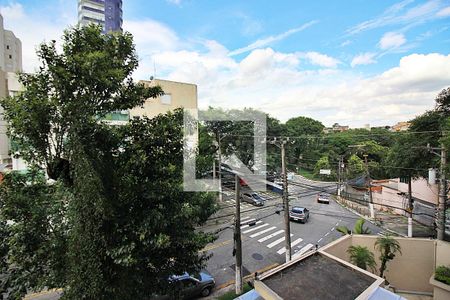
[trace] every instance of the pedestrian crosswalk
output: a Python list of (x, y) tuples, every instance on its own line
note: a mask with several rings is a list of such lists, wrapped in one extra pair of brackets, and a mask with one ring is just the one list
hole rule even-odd
[[(256, 224), (252, 226), (246, 225), (241, 226), (241, 229), (244, 229), (241, 234), (247, 235), (250, 239), (254, 239), (258, 242), (265, 245), (267, 248), (276, 250), (276, 254), (283, 255), (287, 252), (284, 243), (285, 241), (284, 230), (280, 229), (275, 226), (272, 226), (268, 223), (264, 223), (260, 219)], [(309, 243), (307, 245), (302, 238), (298, 237), (294, 237), (294, 234), (291, 234), (291, 250), (297, 257), (311, 250), (315, 246)], [(248, 218), (247, 216), (244, 220)]]

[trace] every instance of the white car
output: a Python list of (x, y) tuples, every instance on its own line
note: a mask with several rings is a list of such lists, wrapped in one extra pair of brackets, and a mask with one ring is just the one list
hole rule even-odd
[(319, 193), (317, 197), (317, 201), (318, 203), (322, 203), (329, 204), (330, 202), (330, 196), (328, 194), (320, 193)]

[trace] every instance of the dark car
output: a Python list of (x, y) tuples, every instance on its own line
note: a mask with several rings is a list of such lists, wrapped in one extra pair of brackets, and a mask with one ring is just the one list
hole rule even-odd
[(243, 193), (241, 197), (242, 201), (247, 202), (253, 205), (258, 206), (263, 206), (265, 201), (261, 196), (256, 193)]
[(329, 204), (330, 202), (330, 196), (327, 194), (323, 193), (319, 193), (317, 197), (317, 202), (320, 203), (324, 203)]
[[(201, 272), (196, 275), (191, 275), (187, 273), (179, 276), (171, 276), (169, 280), (171, 284), (171, 289), (180, 291), (181, 299), (193, 299), (201, 296), (204, 297), (209, 296), (211, 292), (215, 285), (215, 281), (212, 276), (204, 272)], [(156, 300), (167, 300), (173, 298), (169, 295), (157, 296), (155, 295), (150, 298)]]
[(309, 211), (307, 208), (301, 207), (294, 207), (290, 210), (289, 215), (289, 219), (295, 221), (302, 222), (300, 223), (305, 223), (308, 221), (309, 217)]

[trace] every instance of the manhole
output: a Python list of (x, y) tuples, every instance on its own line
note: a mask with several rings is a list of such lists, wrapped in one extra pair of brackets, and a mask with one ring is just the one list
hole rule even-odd
[(257, 253), (253, 253), (252, 256), (255, 260), (263, 260), (263, 256), (261, 254)]

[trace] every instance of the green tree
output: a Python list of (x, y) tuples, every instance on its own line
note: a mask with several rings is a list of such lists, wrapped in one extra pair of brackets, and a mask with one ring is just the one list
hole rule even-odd
[(394, 259), (397, 252), (401, 254), (401, 249), (400, 245), (397, 240), (396, 240), (390, 236), (381, 236), (379, 237), (378, 237), (375, 243), (375, 248), (381, 253), (380, 258), (381, 263), (379, 271), (380, 273), (380, 277), (384, 278), (384, 272), (386, 271), (387, 267), (387, 262)]
[[(64, 299), (142, 299), (154, 293), (169, 292), (167, 279), (169, 275), (198, 271), (208, 258), (198, 252), (215, 237), (197, 230), (215, 210), (213, 195), (202, 193), (185, 193), (182, 186), (183, 152), (183, 115), (181, 111), (159, 116), (153, 119), (137, 119), (122, 127), (112, 127), (102, 122), (102, 116), (114, 110), (130, 109), (163, 92), (159, 87), (149, 88), (134, 83), (131, 76), (138, 63), (131, 35), (127, 33), (103, 34), (98, 26), (68, 29), (64, 35), (62, 53), (57, 52), (55, 42), (40, 45), (38, 53), (42, 66), (37, 73), (19, 75), (25, 91), (16, 96), (2, 100), (6, 118), (11, 124), (10, 134), (19, 146), (20, 154), (32, 165), (44, 165), (49, 177), (57, 181), (54, 185), (34, 180), (11, 181), (3, 195), (2, 217), (0, 223), (7, 231), (7, 265), (10, 275), (5, 287), (17, 291), (14, 297), (18, 299), (28, 290), (39, 290), (44, 286), (64, 288)], [(67, 199), (61, 208), (62, 212), (46, 209), (45, 203), (59, 200), (63, 192)], [(57, 224), (56, 217), (60, 217), (59, 223), (65, 224), (58, 233), (61, 237), (54, 237), (54, 229), (45, 227)], [(23, 209), (23, 217), (12, 214), (18, 207)], [(61, 250), (50, 249), (61, 242)], [(2, 225), (7, 221), (13, 221), (15, 226)]]
[[(331, 166), (329, 161), (329, 157), (327, 156), (322, 156), (317, 162), (314, 168), (314, 174), (319, 177), (323, 180), (331, 180), (335, 178), (335, 172)], [(328, 169), (332, 170), (331, 175), (321, 175), (320, 172), (321, 169)]]
[(42, 172), (32, 168), (28, 174), (10, 173), (6, 175), (0, 187), (0, 233), (2, 237), (2, 242), (0, 248), (0, 264), (1, 284), (0, 293), (8, 291), (10, 299), (21, 299), (28, 289), (37, 290), (45, 288), (57, 288), (65, 285), (68, 275), (67, 264), (68, 238), (67, 233), (70, 227), (66, 220), (68, 203), (73, 199), (71, 193), (60, 183), (48, 185)]
[[(307, 162), (316, 161), (321, 157), (321, 153), (318, 151), (314, 151), (314, 149), (318, 149), (319, 143), (318, 135), (322, 135), (324, 126), (321, 122), (308, 117), (299, 116), (288, 120), (285, 125), (285, 132), (286, 136), (294, 137), (295, 143), (286, 148), (287, 159), (290, 164), (297, 165), (302, 162)], [(314, 162), (310, 168), (314, 169)], [(299, 159), (301, 155), (302, 159)]]
[(340, 226), (336, 227), (336, 229), (339, 233), (340, 232), (345, 235), (346, 234), (371, 234), (370, 228), (364, 227), (365, 221), (365, 219), (361, 218), (357, 220), (354, 226), (353, 231), (351, 231), (348, 227), (344, 226)]
[(366, 247), (362, 246), (350, 246), (347, 250), (347, 252), (350, 256), (350, 261), (357, 266), (365, 270), (369, 269), (373, 272), (375, 272), (376, 268), (376, 263), (374, 258), (374, 254)]
[(348, 178), (354, 178), (361, 175), (365, 172), (365, 168), (363, 160), (360, 158), (355, 154), (352, 154), (348, 160), (347, 166)]

